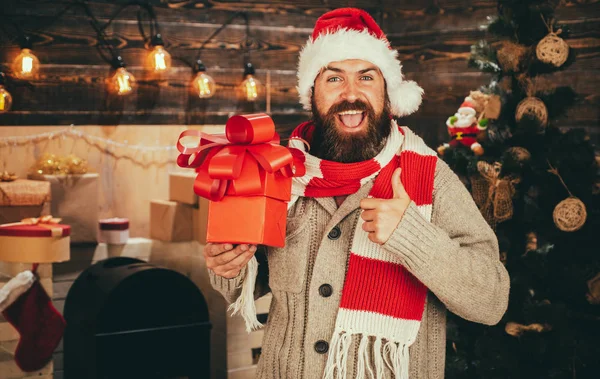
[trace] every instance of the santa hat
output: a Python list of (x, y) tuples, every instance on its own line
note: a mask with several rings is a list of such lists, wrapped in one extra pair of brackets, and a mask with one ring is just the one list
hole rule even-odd
[(475, 105), (467, 100), (465, 100), (461, 105), (459, 109), (458, 110), (459, 112), (463, 111), (467, 111), (473, 115), (477, 114), (476, 113)]
[(298, 71), (298, 90), (300, 98), (300, 102), (306, 110), (311, 110), (311, 97), (315, 79), (323, 68), (331, 62), (352, 59), (359, 59), (375, 64), (380, 70), (385, 80), (393, 114), (397, 116), (404, 116), (415, 112), (421, 103), (423, 91), (414, 81), (408, 81), (403, 78), (401, 62), (397, 58), (398, 52), (391, 47), (384, 33), (371, 16), (365, 11), (354, 8), (340, 8), (322, 15), (317, 21), (312, 35), (300, 53)]

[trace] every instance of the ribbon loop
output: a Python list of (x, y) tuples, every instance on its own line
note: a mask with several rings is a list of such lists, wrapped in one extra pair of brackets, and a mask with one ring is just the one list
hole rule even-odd
[[(220, 134), (212, 135), (194, 130), (187, 130), (181, 133), (177, 142), (177, 148), (180, 153), (177, 159), (178, 166), (185, 168), (195, 168), (198, 174), (194, 184), (194, 193), (213, 201), (218, 201), (222, 199), (230, 186), (236, 195), (250, 195), (258, 193), (261, 189), (260, 169), (270, 173), (278, 172), (285, 177), (298, 176), (303, 175), (305, 171), (303, 162), (298, 154), (293, 154), (292, 150), (280, 145), (280, 139), (272, 119), (266, 114), (233, 115), (227, 122), (225, 135)], [(191, 136), (198, 137), (199, 141), (193, 146), (184, 145), (182, 139)], [(246, 172), (243, 176), (242, 169)]]
[(237, 115), (230, 118), (226, 124), (226, 135), (228, 140), (233, 143), (240, 144), (254, 144), (271, 142), (275, 134), (275, 126), (272, 119), (267, 114), (259, 114)]

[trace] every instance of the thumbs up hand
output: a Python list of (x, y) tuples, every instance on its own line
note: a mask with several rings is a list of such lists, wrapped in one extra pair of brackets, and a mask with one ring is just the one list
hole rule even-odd
[(391, 179), (391, 183), (393, 191), (393, 197), (390, 199), (382, 199), (370, 198), (362, 199), (360, 205), (362, 209), (361, 218), (365, 221), (362, 226), (363, 230), (369, 233), (368, 238), (373, 242), (380, 244), (384, 244), (390, 237), (400, 222), (406, 210), (410, 204), (411, 200), (400, 179), (401, 168), (397, 168), (393, 173)]

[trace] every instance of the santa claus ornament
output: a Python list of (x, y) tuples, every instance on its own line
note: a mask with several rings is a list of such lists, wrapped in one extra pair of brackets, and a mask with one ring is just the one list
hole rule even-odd
[(478, 133), (486, 129), (487, 123), (487, 119), (478, 119), (476, 110), (476, 106), (470, 97), (467, 97), (455, 114), (447, 119), (446, 124), (451, 140), (448, 144), (445, 144), (437, 150), (441, 155), (449, 147), (455, 148), (461, 146), (468, 148), (476, 155), (482, 155), (484, 151), (481, 145), (477, 141)]

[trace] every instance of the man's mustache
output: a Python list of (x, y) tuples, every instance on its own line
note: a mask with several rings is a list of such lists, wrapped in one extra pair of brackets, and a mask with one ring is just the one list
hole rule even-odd
[(351, 110), (367, 111), (369, 113), (373, 113), (373, 108), (368, 104), (360, 100), (358, 100), (351, 102), (345, 100), (333, 105), (332, 105), (327, 113), (328, 116), (334, 116), (338, 113)]

